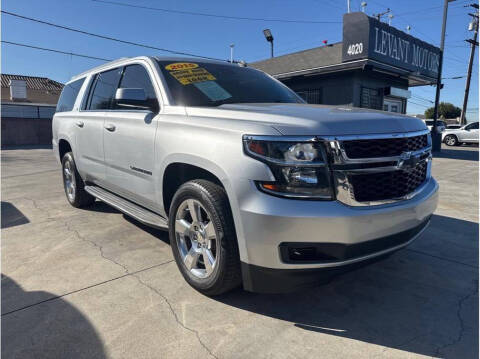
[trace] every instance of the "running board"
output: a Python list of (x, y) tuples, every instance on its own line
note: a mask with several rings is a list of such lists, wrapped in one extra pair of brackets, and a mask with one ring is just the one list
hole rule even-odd
[(88, 193), (129, 216), (133, 217), (140, 222), (150, 226), (164, 229), (168, 229), (168, 224), (166, 219), (155, 213), (149, 210), (139, 206), (127, 200), (101, 188), (97, 186), (85, 186), (84, 188)]

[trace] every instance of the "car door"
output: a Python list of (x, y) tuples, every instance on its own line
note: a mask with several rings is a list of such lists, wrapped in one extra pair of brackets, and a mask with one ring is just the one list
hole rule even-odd
[(118, 88), (143, 89), (147, 98), (145, 106), (137, 108), (130, 106), (115, 104), (113, 109), (106, 117), (104, 129), (104, 149), (106, 168), (106, 180), (111, 189), (122, 196), (146, 207), (154, 210), (158, 209), (155, 200), (155, 184), (153, 178), (153, 174), (155, 155), (154, 146), (159, 108), (158, 98), (152, 80), (153, 76), (148, 71), (146, 65), (139, 63), (125, 66)]
[(98, 184), (103, 184), (106, 176), (104, 160), (104, 145), (103, 140), (104, 124), (105, 118), (110, 110), (112, 100), (121, 75), (122, 68), (116, 68), (94, 75), (91, 80), (89, 90), (81, 106), (81, 109), (75, 122), (76, 130), (77, 165), (85, 180)]
[(478, 137), (479, 123), (477, 122), (469, 124), (465, 127), (464, 136), (464, 141), (467, 142), (478, 142)]

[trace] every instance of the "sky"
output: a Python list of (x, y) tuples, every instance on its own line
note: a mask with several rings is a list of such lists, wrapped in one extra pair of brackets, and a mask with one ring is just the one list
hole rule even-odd
[[(122, 6), (90, 0), (2, 0), (2, 10), (38, 19), (91, 32), (168, 49), (224, 59), (228, 59), (230, 55), (230, 44), (234, 44), (234, 59), (250, 62), (268, 58), (270, 54), (270, 44), (266, 42), (262, 30), (268, 27), (272, 32), (275, 40), (275, 55), (285, 54), (323, 45), (324, 40), (333, 43), (342, 41), (342, 16), (347, 10), (347, 0), (251, 0), (235, 1), (213, 0), (109, 0), (115, 2), (180, 11), (265, 19), (257, 21), (230, 19), (160, 11)], [(67, 31), (1, 14), (2, 40), (109, 59), (142, 55), (169, 55), (158, 51), (119, 43)], [(459, 79), (445, 79), (440, 99), (462, 107), (470, 48), (464, 40), (472, 37), (472, 32), (468, 31), (468, 24), (472, 18), (467, 14), (474, 9), (463, 6), (475, 1), (457, 0), (450, 3), (447, 24), (443, 77), (464, 76)], [(2, 73), (47, 77), (64, 83), (74, 75), (98, 65), (103, 61), (24, 48), (2, 43), (1, 69)], [(405, 32), (407, 24), (412, 28), (410, 34), (439, 47), (443, 7), (443, 0), (367, 0), (366, 13), (370, 15), (391, 9), (393, 16), (392, 25)], [(406, 109), (409, 114), (423, 114), (426, 108), (432, 106), (435, 96), (435, 87), (431, 86), (412, 87), (412, 96)], [(467, 115), (467, 121), (478, 120), (478, 87), (479, 69), (477, 52), (475, 59)], [(351, 0), (352, 11), (360, 11), (360, 0)], [(311, 21), (318, 23), (268, 21), (272, 19)]]

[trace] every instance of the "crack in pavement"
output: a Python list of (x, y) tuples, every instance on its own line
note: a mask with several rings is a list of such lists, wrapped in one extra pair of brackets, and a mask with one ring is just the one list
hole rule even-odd
[(160, 292), (155, 288), (149, 285), (136, 275), (133, 275), (138, 281), (140, 283), (161, 297), (168, 306), (178, 325), (187, 330), (195, 334), (196, 337), (201, 346), (214, 358), (219, 359), (206, 345), (202, 340), (198, 331), (192, 328), (186, 326), (179, 318), (168, 298)]
[[(139, 283), (149, 289), (162, 298), (169, 308), (171, 312), (175, 319), (176, 323), (186, 330), (194, 333), (200, 345), (213, 357), (219, 359), (206, 345), (202, 340), (198, 331), (192, 328), (186, 326), (179, 318), (168, 298), (160, 292), (155, 288), (146, 283), (139, 277), (134, 273), (130, 273), (126, 266), (116, 261), (112, 258), (105, 256), (103, 249), (103, 247), (95, 242), (88, 239), (81, 235), (78, 230), (72, 228), (68, 222), (65, 222), (65, 226), (67, 230), (75, 234), (77, 238), (78, 238), (95, 246), (99, 250), (101, 257), (123, 268), (125, 275), (130, 275), (137, 279)], [(173, 260), (168, 261), (172, 262)]]
[[(162, 298), (169, 308), (177, 324), (186, 330), (194, 333), (200, 345), (214, 358), (218, 359), (216, 355), (210, 350), (202, 340), (198, 331), (185, 325), (179, 318), (168, 298), (153, 287), (144, 282), (141, 278), (135, 275), (140, 272), (129, 272), (129, 269), (123, 264), (110, 257), (106, 257), (103, 246), (92, 240), (88, 239), (76, 229), (72, 227), (71, 221), (61, 221), (67, 231), (74, 234), (76, 238), (88, 243), (98, 249), (99, 253), (102, 258), (115, 264), (123, 269), (124, 275), (111, 279), (114, 280), (129, 276), (133, 276), (141, 284)], [(93, 287), (91, 286), (58, 296), (24, 307), (2, 314), (2, 316), (49, 301), (86, 289)], [(47, 214), (47, 221), (54, 220), (51, 216), (48, 210), (41, 208), (34, 199), (23, 197), (32, 202), (34, 208), (43, 211)], [(174, 260), (169, 260), (168, 262), (162, 263), (162, 265), (172, 262)], [(99, 283), (102, 284), (112, 280)], [(100, 284), (96, 284), (95, 286)]]
[(1, 177), (2, 180), (5, 179), (11, 178), (22, 177), (34, 175), (46, 173), (51, 172), (56, 172), (60, 170), (58, 169), (52, 169), (54, 170), (49, 170), (37, 172), (23, 174), (19, 175), (5, 176)]
[(78, 230), (72, 228), (70, 222), (65, 221), (64, 223), (65, 227), (68, 231), (72, 233), (78, 238), (81, 240), (91, 244), (99, 250), (100, 256), (106, 260), (111, 262), (122, 268), (125, 274), (129, 274), (130, 273), (127, 267), (124, 265), (118, 262), (112, 258), (106, 256), (104, 252), (103, 246), (102, 246), (95, 242), (86, 238), (84, 237), (86, 236), (81, 235)]
[(452, 341), (440, 347), (439, 346), (435, 352), (435, 356), (439, 356), (441, 351), (458, 343), (462, 340), (465, 330), (465, 324), (463, 319), (461, 315), (461, 312), (463, 304), (471, 297), (478, 293), (478, 282), (475, 282), (475, 286), (472, 292), (471, 292), (459, 299), (457, 306), (457, 310), (456, 315), (458, 320), (460, 324), (460, 328), (457, 337)]
[[(0, 317), (3, 317), (16, 312), (36, 306), (40, 304), (58, 299), (66, 296), (86, 290), (104, 284), (129, 276), (133, 276), (136, 274), (173, 262), (173, 260), (170, 260), (145, 268), (139, 270), (131, 273), (127, 273), (123, 275), (116, 277), (100, 282), (78, 289), (56, 296), (51, 297), (41, 301), (27, 305), (23, 307), (18, 308), (5, 313), (2, 313)], [(1, 278), (4, 279), (9, 280), (9, 278)]]
[(462, 262), (455, 260), (442, 257), (438, 256), (425, 252), (414, 249), (409, 248), (405, 248), (405, 250), (434, 258), (441, 260), (446, 261), (457, 264), (470, 267), (473, 268), (478, 268), (478, 266)]

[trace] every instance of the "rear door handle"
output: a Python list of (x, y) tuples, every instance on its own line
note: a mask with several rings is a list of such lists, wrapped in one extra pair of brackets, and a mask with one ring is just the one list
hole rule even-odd
[(83, 128), (84, 126), (84, 122), (82, 121), (78, 121), (75, 123), (78, 127)]
[(104, 128), (109, 131), (111, 132), (115, 131), (116, 128), (115, 125), (111, 124), (106, 124)]

